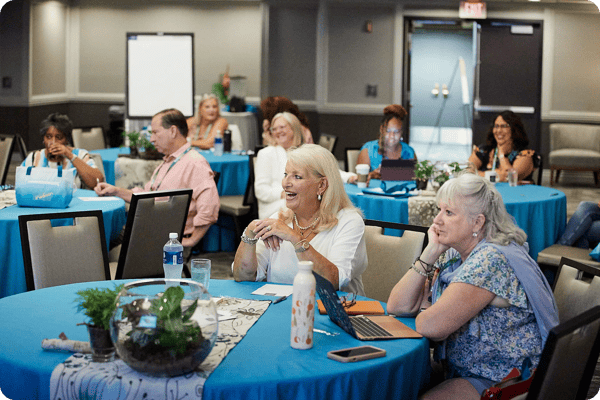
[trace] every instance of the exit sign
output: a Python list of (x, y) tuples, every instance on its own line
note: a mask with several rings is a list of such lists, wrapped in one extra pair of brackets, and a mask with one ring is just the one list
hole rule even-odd
[(463, 19), (486, 19), (487, 15), (486, 4), (483, 2), (461, 1), (459, 11), (459, 17)]

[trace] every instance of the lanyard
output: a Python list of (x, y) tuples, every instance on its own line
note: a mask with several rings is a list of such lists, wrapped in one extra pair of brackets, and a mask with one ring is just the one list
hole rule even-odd
[(189, 147), (172, 162), (167, 171), (161, 180), (156, 187), (154, 187), (154, 183), (158, 173), (165, 163), (165, 161), (157, 168), (155, 173), (153, 175), (150, 189), (152, 190), (150, 191), (157, 191), (161, 185), (163, 180), (169, 172), (172, 167), (187, 153), (193, 148)]

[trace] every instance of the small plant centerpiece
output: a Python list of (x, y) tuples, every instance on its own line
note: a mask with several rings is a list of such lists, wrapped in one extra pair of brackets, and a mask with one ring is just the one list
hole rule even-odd
[(434, 171), (434, 166), (429, 160), (426, 160), (415, 163), (415, 180), (417, 185), (417, 189), (424, 190), (426, 189), (428, 181), (432, 176)]
[[(208, 356), (215, 342), (217, 333), (217, 324), (216, 307), (205, 290), (199, 285), (191, 287), (195, 282), (186, 283), (191, 290), (186, 293), (183, 288), (184, 284), (169, 287), (162, 293), (157, 293), (153, 295), (143, 294), (149, 286), (125, 287), (120, 296), (111, 325), (111, 335), (120, 358), (132, 368), (140, 372), (155, 376), (175, 376), (192, 371)], [(147, 281), (139, 281), (138, 285), (151, 284)]]
[(109, 326), (110, 319), (115, 309), (117, 296), (124, 285), (114, 286), (114, 289), (106, 288), (102, 289), (96, 288), (89, 288), (77, 292), (77, 297), (75, 301), (77, 304), (77, 310), (84, 313), (91, 321), (91, 323), (82, 323), (87, 326), (90, 339), (90, 343), (92, 351), (92, 360), (98, 362), (104, 362), (111, 361), (114, 357), (115, 349), (110, 337)]
[(122, 135), (129, 140), (130, 156), (133, 158), (138, 158), (139, 156), (138, 148), (141, 137), (141, 136), (140, 132), (136, 131), (131, 131), (133, 132), (123, 132)]
[(146, 134), (135, 131), (130, 132), (123, 132), (122, 135), (129, 140), (130, 156), (132, 158), (139, 158), (151, 160), (162, 159), (162, 154), (158, 152), (153, 144), (151, 143)]
[(452, 177), (462, 170), (458, 162), (453, 162), (448, 164), (448, 169), (445, 171), (443, 171), (434, 178), (434, 181), (439, 184), (438, 188), (440, 187), (447, 181)]

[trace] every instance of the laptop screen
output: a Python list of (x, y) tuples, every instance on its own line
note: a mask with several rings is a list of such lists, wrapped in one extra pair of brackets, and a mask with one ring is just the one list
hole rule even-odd
[(381, 165), (381, 181), (409, 181), (414, 179), (415, 161), (413, 158), (408, 160), (404, 159), (393, 160), (383, 159)]

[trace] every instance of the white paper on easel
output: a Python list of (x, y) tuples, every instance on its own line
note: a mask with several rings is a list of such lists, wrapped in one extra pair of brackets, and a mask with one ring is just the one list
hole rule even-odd
[(253, 292), (251, 293), (254, 295), (277, 296), (290, 296), (293, 292), (293, 285), (284, 285), (266, 284), (261, 287)]

